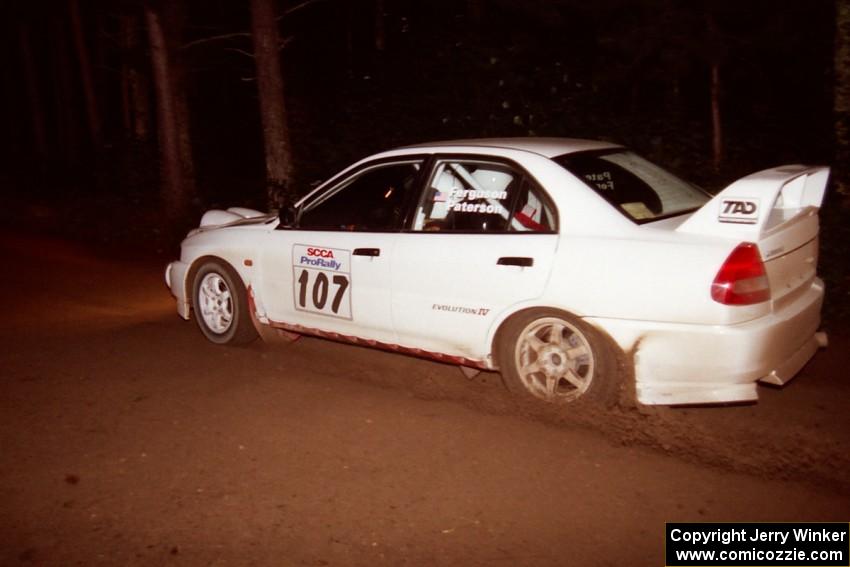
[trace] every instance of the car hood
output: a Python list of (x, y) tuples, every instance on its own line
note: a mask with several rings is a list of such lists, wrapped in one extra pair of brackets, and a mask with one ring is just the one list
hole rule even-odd
[(278, 216), (273, 213), (265, 213), (251, 209), (233, 207), (226, 210), (214, 209), (209, 210), (202, 216), (199, 227), (190, 231), (189, 236), (203, 232), (233, 227), (247, 227), (256, 226), (257, 228), (264, 227), (273, 222), (277, 222)]

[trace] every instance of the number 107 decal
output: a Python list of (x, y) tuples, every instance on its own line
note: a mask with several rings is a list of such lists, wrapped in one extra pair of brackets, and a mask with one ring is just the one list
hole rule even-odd
[(293, 292), (294, 306), (298, 310), (347, 319), (352, 319), (351, 303), (350, 251), (297, 244), (293, 246)]

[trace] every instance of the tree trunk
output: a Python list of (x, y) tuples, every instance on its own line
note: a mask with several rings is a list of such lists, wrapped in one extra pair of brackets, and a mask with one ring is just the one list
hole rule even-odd
[(145, 141), (149, 138), (151, 114), (147, 77), (141, 70), (141, 54), (138, 19), (136, 14), (129, 14), (122, 17), (121, 30), (123, 54), (122, 61), (122, 98), (124, 105), (125, 128), (131, 137), (139, 141)]
[(724, 59), (723, 53), (724, 47), (723, 39), (717, 25), (714, 14), (708, 10), (705, 14), (707, 33), (707, 39), (709, 52), (708, 59), (710, 67), (710, 97), (712, 132), (712, 165), (715, 173), (719, 173), (722, 164), (724, 150), (720, 101), (721, 95), (721, 88), (720, 69), (721, 63)]
[(484, 15), (484, 0), (467, 0), (467, 16), (470, 23), (475, 31), (479, 31), (480, 30)]
[(834, 51), (834, 108), (835, 130), (835, 160), (833, 177), (837, 191), (847, 198), (850, 197), (850, 0), (836, 0), (835, 4), (836, 12), (836, 25)]
[(167, 218), (172, 224), (181, 219), (187, 210), (195, 191), (194, 184), (194, 169), (190, 147), (188, 152), (184, 146), (189, 140), (187, 122), (179, 116), (183, 109), (184, 104), (179, 102), (181, 95), (177, 92), (181, 87), (176, 80), (173, 59), (161, 14), (148, 3), (145, 7), (145, 17), (148, 28), (152, 66), (156, 93), (158, 129), (162, 174), (162, 200)]
[(719, 63), (715, 61), (711, 65), (711, 106), (712, 128), (712, 162), (715, 173), (719, 173), (723, 160), (723, 143), (722, 126), (720, 102), (720, 80)]
[(102, 147), (102, 135), (100, 117), (97, 98), (88, 50), (85, 41), (85, 37), (80, 16), (78, 0), (68, 0), (75, 46), (80, 68), (80, 73), (85, 99), (88, 122), (92, 143), (97, 151)]
[(354, 77), (355, 56), (354, 41), (354, 31), (355, 23), (353, 2), (345, 2), (345, 12), (346, 16), (345, 25), (346, 65), (347, 71), (347, 75), (350, 80)]
[(179, 46), (182, 42), (182, 30), (185, 24), (187, 13), (187, 2), (170, 0), (163, 3), (163, 14), (165, 18), (167, 48), (171, 65), (172, 92), (175, 104), (175, 115), (177, 128), (179, 157), (182, 168), (182, 173), (184, 188), (187, 194), (187, 201), (195, 196), (195, 175), (191, 136), (191, 126), (187, 90), (185, 67), (181, 58)]
[[(130, 64), (127, 58), (126, 45), (122, 45), (123, 50), (121, 62), (121, 112), (123, 129), (126, 137), (130, 137), (130, 133), (132, 130), (132, 106), (130, 94), (129, 69)], [(126, 43), (125, 31), (123, 28), (124, 20), (122, 17), (122, 40)]]
[(22, 23), (19, 27), (19, 40), (26, 86), (29, 102), (32, 125), (33, 140), (38, 157), (43, 161), (47, 156), (49, 151), (45, 126), (45, 119), (34, 58), (28, 28)]
[(252, 0), (251, 4), (254, 50), (266, 162), (267, 195), (270, 208), (282, 207), (293, 203), (296, 197), (292, 183), (292, 165), (290, 139), (288, 130), (283, 81), (279, 53), (279, 35), (273, 7), (273, 0)]
[(71, 71), (71, 61), (68, 55), (68, 41), (66, 23), (59, 15), (54, 14), (51, 18), (51, 48), (52, 54), (53, 74), (55, 78), (54, 97), (59, 150), (65, 165), (72, 165), (77, 163), (79, 156), (79, 126), (77, 115), (74, 110), (76, 101), (73, 77)]
[(376, 51), (380, 53), (384, 51), (386, 47), (385, 11), (384, 0), (375, 0), (374, 38), (374, 44)]

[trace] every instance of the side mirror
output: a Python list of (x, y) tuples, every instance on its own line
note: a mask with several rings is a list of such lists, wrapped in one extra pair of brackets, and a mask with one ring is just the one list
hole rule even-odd
[(280, 228), (294, 228), (297, 218), (297, 209), (291, 205), (285, 205), (279, 209), (278, 214), (280, 221)]

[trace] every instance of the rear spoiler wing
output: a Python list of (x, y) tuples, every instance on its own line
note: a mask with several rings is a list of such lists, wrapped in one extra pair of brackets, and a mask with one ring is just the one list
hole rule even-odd
[(744, 239), (754, 239), (775, 225), (783, 222), (807, 208), (819, 209), (822, 203), (830, 171), (828, 166), (785, 165), (751, 174), (736, 181), (723, 190), (697, 211), (676, 230), (680, 232), (732, 237)]

